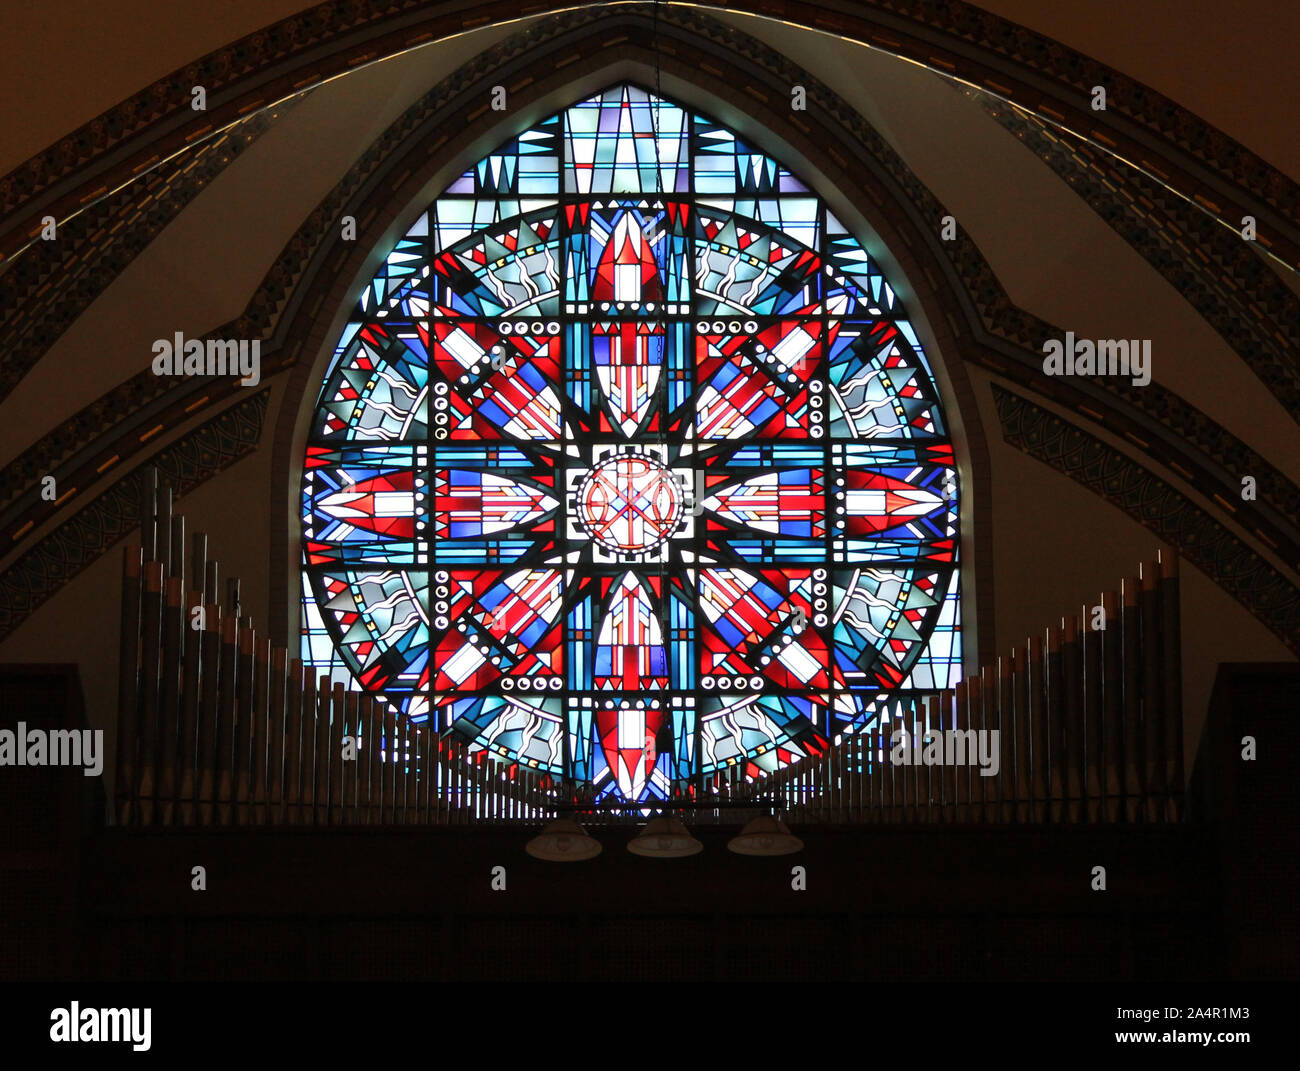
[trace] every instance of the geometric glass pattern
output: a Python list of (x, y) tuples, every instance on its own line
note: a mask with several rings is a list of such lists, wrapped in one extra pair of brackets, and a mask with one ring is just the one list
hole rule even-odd
[(304, 660), (343, 671), (412, 720), (470, 740), (473, 751), (593, 786), (597, 795), (644, 801), (704, 784), (730, 768), (752, 777), (826, 748), (829, 738), (871, 727), (901, 695), (949, 687), (960, 677), (959, 499), (952, 443), (932, 370), (900, 303), (873, 258), (805, 183), (723, 125), (630, 83), (614, 85), (512, 137), (453, 182), (386, 255), (342, 332), (317, 402), (303, 469)]

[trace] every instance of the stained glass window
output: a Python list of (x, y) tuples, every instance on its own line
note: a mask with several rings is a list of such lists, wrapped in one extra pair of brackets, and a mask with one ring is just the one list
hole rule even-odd
[(495, 760), (544, 770), (627, 800), (657, 799), (735, 769), (752, 776), (824, 748), (829, 737), (874, 728), (897, 696), (951, 686), (960, 674), (958, 491), (952, 444), (932, 371), (903, 309), (873, 258), (812, 190), (778, 162), (710, 118), (631, 84), (618, 84), (517, 134), (458, 178), (415, 221), (369, 282), (337, 344), (311, 426), (303, 480), (304, 659), (343, 671), (414, 721), (465, 737)]

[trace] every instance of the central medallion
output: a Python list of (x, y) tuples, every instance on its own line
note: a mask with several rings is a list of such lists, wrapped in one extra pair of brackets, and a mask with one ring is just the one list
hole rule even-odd
[(680, 527), (684, 508), (684, 494), (679, 478), (656, 458), (638, 450), (626, 450), (607, 456), (582, 475), (577, 484), (574, 500), (575, 516), (582, 530), (603, 547), (620, 554), (637, 554), (658, 547)]

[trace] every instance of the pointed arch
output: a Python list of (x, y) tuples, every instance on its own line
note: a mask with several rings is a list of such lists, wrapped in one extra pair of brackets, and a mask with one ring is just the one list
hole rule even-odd
[[(961, 674), (960, 478), (941, 386), (913, 322), (879, 263), (818, 192), (743, 133), (626, 76), (516, 131), (454, 178), (389, 247), (336, 336), (305, 446), (303, 509), (306, 659), (343, 667), (414, 720), (464, 734), (499, 758), (590, 781), (598, 791), (656, 797), (737, 764), (752, 770), (779, 766), (877, 718), (897, 691), (946, 688)], [(514, 717), (510, 693), (534, 691), (567, 735), (563, 770), (503, 745), (498, 719), (461, 717), (467, 699)], [(319, 508), (354, 487), (410, 496), (415, 523), (325, 525)], [(533, 487), (527, 531), (497, 533), (484, 487)], [(481, 491), (455, 498), (452, 473)], [(406, 616), (372, 619), (401, 602)], [(644, 764), (627, 750), (640, 739)]]

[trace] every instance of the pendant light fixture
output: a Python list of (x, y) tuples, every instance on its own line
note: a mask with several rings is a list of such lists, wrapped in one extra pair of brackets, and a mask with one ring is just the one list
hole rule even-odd
[(594, 838), (588, 835), (578, 823), (568, 819), (559, 819), (548, 824), (540, 834), (529, 841), (525, 847), (526, 853), (537, 859), (556, 862), (577, 862), (593, 858), (601, 853), (602, 845)]
[(753, 819), (745, 825), (741, 833), (729, 841), (727, 849), (738, 854), (756, 856), (778, 856), (796, 853), (803, 849), (804, 843), (792, 834), (784, 822), (772, 815), (763, 815)]
[(680, 858), (697, 854), (703, 850), (703, 844), (693, 837), (681, 821), (674, 817), (662, 816), (652, 820), (628, 845), (628, 850), (636, 855), (653, 858)]

